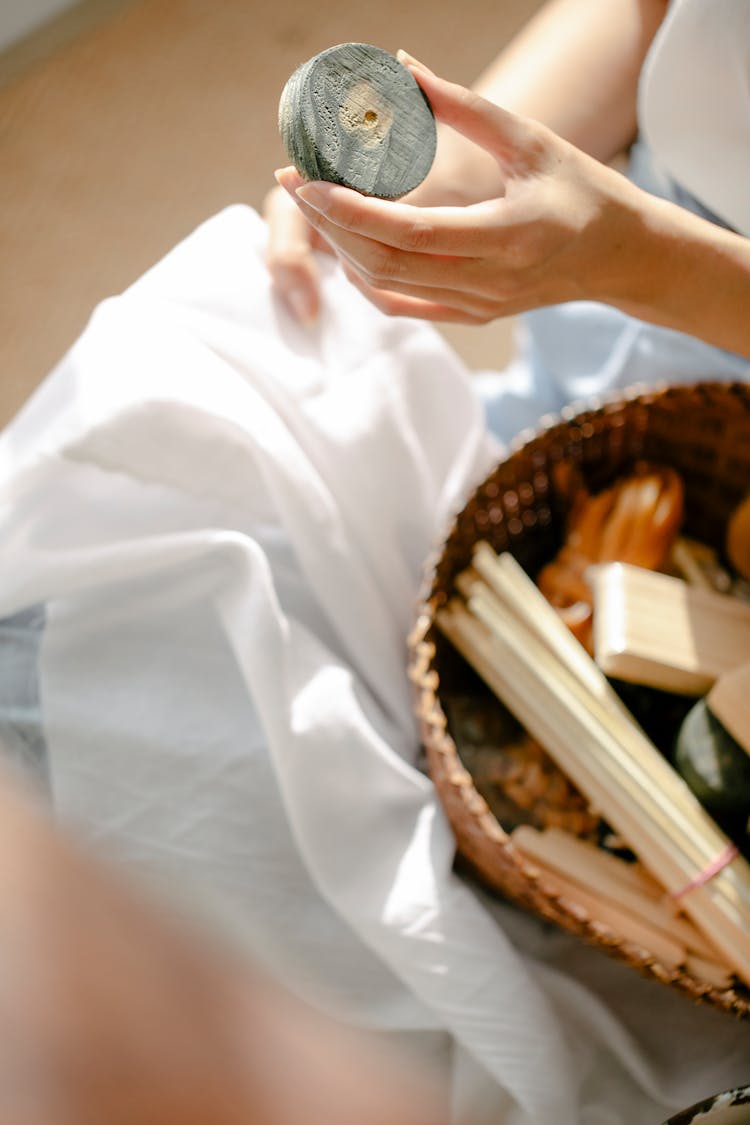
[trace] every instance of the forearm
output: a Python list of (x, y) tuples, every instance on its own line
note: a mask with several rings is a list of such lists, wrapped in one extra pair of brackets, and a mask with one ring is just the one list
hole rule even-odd
[(608, 162), (633, 141), (636, 130), (636, 104), (638, 79), (647, 50), (663, 19), (667, 5), (666, 0), (553, 0), (544, 6), (472, 87), (485, 97), (518, 114), (535, 119), (598, 160)]
[(611, 257), (608, 278), (597, 295), (639, 318), (695, 336), (707, 342), (750, 358), (750, 240), (698, 217), (670, 203), (632, 189), (635, 208), (631, 211), (630, 234), (623, 239), (618, 253)]
[[(538, 120), (579, 148), (606, 163), (633, 141), (636, 130), (636, 105), (638, 78), (645, 55), (666, 11), (666, 0), (549, 0), (474, 83), (473, 88), (489, 100), (517, 114)], [(487, 154), (451, 130), (441, 126), (437, 160), (418, 202), (470, 202), (502, 193), (502, 184), (497, 163)]]

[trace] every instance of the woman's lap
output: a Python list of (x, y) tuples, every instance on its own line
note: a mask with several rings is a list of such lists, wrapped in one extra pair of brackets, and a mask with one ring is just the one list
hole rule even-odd
[[(260, 228), (243, 213), (220, 217), (95, 320), (49, 394), (14, 430), (12, 452), (20, 459), (0, 583), (6, 614), (27, 604), (48, 606), (45, 633), (39, 612), (6, 620), (0, 630), (0, 659), (8, 669), (4, 722), (25, 754), (41, 746), (39, 700), (44, 695), (55, 803), (128, 858), (220, 886), (250, 915), (266, 902), (266, 941), (282, 959), (312, 950), (362, 1019), (449, 1030), (501, 1088), (527, 1106), (519, 1120), (579, 1121), (582, 1075), (609, 1062), (628, 1076), (622, 1106), (654, 1096), (677, 1106), (691, 1100), (678, 1053), (653, 1067), (636, 1042), (617, 1033), (617, 1004), (607, 1012), (609, 975), (627, 995), (638, 991), (611, 969), (597, 997), (577, 980), (553, 985), (508, 946), (505, 936), (450, 870), (452, 842), (427, 781), (411, 767), (416, 735), (403, 673), (403, 641), (423, 559), (447, 518), (493, 455), (465, 371), (420, 328), (376, 318), (329, 278), (330, 320), (314, 340), (282, 320), (267, 293), (255, 302), (252, 286), (263, 287), (261, 266), (246, 271), (244, 253), (260, 251)], [(743, 1043), (726, 1024), (696, 1081), (734, 1082)], [(528, 367), (517, 376), (517, 427), (562, 403), (541, 401), (541, 378)], [(568, 1057), (569, 1017), (585, 1047), (577, 1061)], [(322, 898), (319, 912), (295, 912), (303, 894)], [(41, 693), (36, 675), (40, 635), (46, 644)], [(698, 1036), (709, 1017), (698, 1011), (688, 1022)], [(330, 951), (351, 970), (345, 988)], [(497, 1048), (512, 1035), (513, 1060)], [(539, 1085), (540, 1066), (552, 1086)]]

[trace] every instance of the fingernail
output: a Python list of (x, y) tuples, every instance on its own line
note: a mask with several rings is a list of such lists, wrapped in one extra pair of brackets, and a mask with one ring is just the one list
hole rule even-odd
[(328, 194), (325, 189), (315, 184), (307, 184), (302, 187), (296, 189), (296, 194), (301, 200), (320, 212), (324, 213), (327, 211), (329, 203)]
[(412, 66), (431, 74), (435, 73), (424, 64), (402, 49), (399, 49), (396, 54), (396, 58), (405, 66)]
[(279, 186), (288, 191), (291, 191), (290, 179), (295, 180), (299, 175), (293, 167), (286, 167), (278, 169), (274, 172), (274, 177)]

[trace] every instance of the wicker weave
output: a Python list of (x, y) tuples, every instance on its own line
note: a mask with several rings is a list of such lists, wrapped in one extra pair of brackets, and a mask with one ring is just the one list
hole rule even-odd
[(434, 625), (435, 612), (450, 596), (456, 575), (469, 564), (474, 543), (484, 538), (498, 551), (509, 550), (532, 575), (553, 556), (561, 542), (565, 510), (551, 483), (553, 467), (560, 462), (575, 462), (590, 490), (598, 489), (629, 470), (639, 458), (673, 466), (684, 479), (686, 499), (685, 534), (721, 549), (728, 515), (750, 489), (750, 386), (707, 382), (692, 386), (633, 391), (584, 411), (569, 410), (534, 435), (526, 437), (472, 494), (428, 565), (416, 622), (409, 640), (409, 665), (428, 768), (457, 839), (458, 852), (484, 882), (510, 900), (596, 945), (649, 976), (736, 1015), (750, 1017), (750, 989), (720, 990), (684, 971), (664, 968), (649, 951), (627, 942), (564, 896), (556, 895), (517, 850), (480, 795), (462, 762), (441, 704), (453, 694), (477, 693), (478, 705), (486, 706), (482, 685)]

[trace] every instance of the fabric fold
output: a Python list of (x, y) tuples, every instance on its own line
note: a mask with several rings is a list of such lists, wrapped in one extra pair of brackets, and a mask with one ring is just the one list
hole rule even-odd
[[(274, 298), (262, 259), (265, 227), (250, 210), (234, 207), (209, 221), (120, 298), (101, 306), (78, 344), (0, 439), (0, 614), (46, 605), (40, 679), (53, 800), (60, 817), (128, 867), (205, 900), (248, 948), (294, 989), (353, 1022), (393, 1033), (409, 1032), (452, 1066), (456, 1120), (501, 1120), (508, 1125), (632, 1120), (633, 1106), (660, 1114), (682, 1072), (678, 1050), (653, 1066), (641, 1043), (638, 1017), (620, 1018), (630, 972), (609, 963), (592, 989), (585, 984), (592, 952), (487, 899), (453, 872), (454, 841), (431, 782), (416, 768), (419, 746), (405, 669), (406, 642), (424, 562), (453, 513), (499, 454), (468, 374), (441, 338), (426, 326), (383, 318), (326, 262), (321, 326), (308, 334), (288, 320)], [(699, 1077), (714, 1090), (737, 1081), (748, 1034), (725, 1020), (704, 1059)], [(696, 1042), (715, 1014), (685, 1007), (685, 1043)], [(645, 1019), (659, 1023), (661, 994), (642, 982)]]

